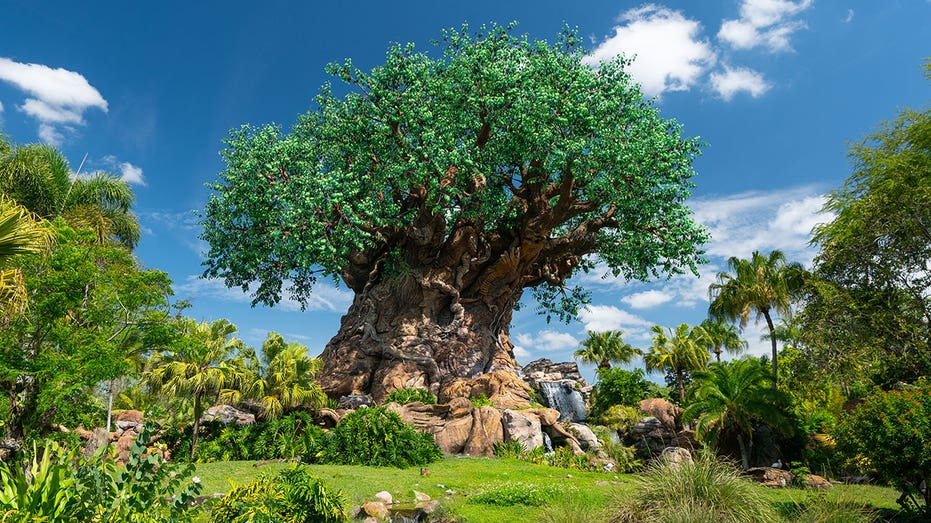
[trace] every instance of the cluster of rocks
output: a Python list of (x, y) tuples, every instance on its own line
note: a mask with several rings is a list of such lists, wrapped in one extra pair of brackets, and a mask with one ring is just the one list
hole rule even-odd
[(694, 431), (686, 429), (681, 422), (682, 409), (668, 401), (661, 398), (643, 399), (639, 405), (639, 411), (645, 415), (625, 434), (618, 434), (623, 444), (635, 447), (638, 456), (642, 459), (654, 458), (663, 453), (664, 449), (671, 448), (682, 448), (692, 451), (700, 447), (694, 436)]
[[(113, 417), (114, 425), (116, 430), (111, 432), (104, 428), (97, 428), (92, 431), (79, 427), (73, 431), (86, 441), (84, 453), (86, 457), (92, 455), (100, 448), (113, 443), (116, 449), (117, 459), (122, 463), (126, 463), (133, 443), (137, 440), (144, 427), (143, 413), (137, 410), (127, 410), (114, 413)], [(170, 458), (168, 451), (159, 451), (166, 460)]]
[[(364, 523), (379, 523), (391, 520), (392, 515), (400, 514), (408, 516), (407, 520), (414, 521), (419, 521), (418, 517), (433, 514), (439, 502), (425, 493), (413, 490), (414, 500), (406, 500), (396, 501), (390, 492), (384, 491), (379, 492), (374, 495), (374, 500), (366, 502), (353, 509), (351, 516), (358, 519), (363, 519)], [(453, 491), (447, 489), (447, 495), (451, 495)]]

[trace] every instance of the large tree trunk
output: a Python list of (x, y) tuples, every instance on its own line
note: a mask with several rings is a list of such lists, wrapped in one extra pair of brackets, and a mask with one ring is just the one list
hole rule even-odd
[(327, 345), (322, 355), (324, 366), (319, 379), (325, 393), (335, 398), (351, 394), (369, 393), (378, 402), (394, 389), (409, 387), (423, 387), (437, 394), (457, 378), (472, 378), (498, 370), (513, 371), (516, 367), (508, 334), (508, 327), (514, 305), (520, 296), (520, 290), (509, 289), (496, 295), (489, 293), (480, 298), (458, 298), (470, 292), (460, 292), (439, 281), (404, 275), (399, 278), (377, 283), (356, 294), (353, 304), (342, 319), (340, 331)]

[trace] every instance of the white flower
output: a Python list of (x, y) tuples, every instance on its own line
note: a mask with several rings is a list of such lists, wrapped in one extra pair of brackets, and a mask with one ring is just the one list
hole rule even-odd
[(192, 476), (192, 482), (196, 484), (199, 484), (201, 481), (199, 477), (198, 476), (194, 476), (193, 478)]

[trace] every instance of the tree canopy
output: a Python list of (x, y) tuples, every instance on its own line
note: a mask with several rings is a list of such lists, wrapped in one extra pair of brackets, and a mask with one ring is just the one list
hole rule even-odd
[(209, 242), (206, 276), (223, 278), (228, 285), (254, 288), (254, 301), (272, 304), (280, 300), (283, 284), (297, 300), (307, 300), (317, 277), (338, 277), (355, 292), (400, 271), (433, 265), (452, 267), (452, 274), (431, 280), (431, 285), (461, 290), (464, 279), (484, 281), (475, 291), (505, 293), (538, 287), (537, 297), (549, 311), (573, 313), (583, 294), (563, 291), (564, 282), (580, 268), (591, 268), (594, 254), (615, 274), (636, 279), (695, 268), (706, 233), (693, 223), (684, 201), (690, 195), (691, 162), (699, 152), (699, 139), (682, 137), (678, 123), (662, 118), (625, 71), (626, 61), (619, 59), (594, 68), (582, 63), (585, 52), (576, 33), (566, 30), (553, 45), (515, 36), (506, 28), (494, 26), (471, 35), (467, 29), (445, 31), (439, 58), (416, 51), (412, 44), (391, 46), (385, 64), (365, 73), (348, 60), (327, 69), (350, 89), (343, 97), (327, 84), (316, 98), (316, 106), (301, 117), (288, 135), (274, 125), (231, 130), (223, 156), (226, 164), (205, 211), (203, 238)]

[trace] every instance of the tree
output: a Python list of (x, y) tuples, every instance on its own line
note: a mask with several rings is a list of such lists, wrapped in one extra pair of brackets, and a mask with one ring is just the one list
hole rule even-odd
[(702, 327), (698, 326), (691, 328), (688, 324), (682, 323), (674, 329), (668, 329), (669, 337), (662, 327), (657, 325), (651, 329), (655, 334), (650, 351), (644, 355), (644, 362), (647, 370), (670, 371), (675, 374), (681, 402), (685, 403), (684, 372), (690, 372), (704, 368), (707, 364), (710, 354), (706, 351), (707, 341), (707, 336)]
[[(766, 255), (754, 251), (749, 259), (731, 257), (728, 261), (729, 272), (718, 273), (717, 280), (709, 286), (710, 301), (709, 314), (712, 318), (733, 322), (739, 320), (741, 329), (747, 326), (751, 313), (756, 312), (758, 322), (760, 317), (765, 318), (770, 334), (774, 332), (773, 314), (784, 316), (790, 316), (793, 299), (797, 297), (803, 286), (805, 272), (800, 264), (787, 262), (784, 254), (777, 249)], [(772, 388), (776, 387), (778, 369), (777, 364), (777, 339), (772, 336)]]
[(42, 253), (50, 247), (53, 239), (51, 230), (43, 221), (33, 216), (26, 209), (0, 194), (0, 318), (4, 319), (22, 312), (27, 302), (27, 291), (24, 284), (22, 272), (14, 263), (18, 256)]
[(384, 65), (365, 73), (348, 62), (327, 67), (352, 91), (340, 99), (327, 85), (316, 99), (316, 107), (301, 117), (289, 135), (272, 126), (233, 130), (223, 153), (226, 164), (205, 211), (203, 239), (209, 243), (205, 275), (253, 292), (254, 303), (275, 304), (284, 291), (305, 304), (318, 278), (337, 279), (354, 292), (354, 300), (337, 333), (323, 351), (322, 387), (332, 396), (369, 390), (379, 400), (401, 381), (440, 387), (451, 380), (515, 366), (507, 333), (512, 310), (529, 288), (548, 316), (570, 319), (588, 296), (583, 289), (565, 286), (571, 275), (594, 268), (594, 254), (615, 275), (638, 279), (696, 269), (706, 232), (694, 223), (684, 202), (690, 193), (691, 163), (699, 151), (699, 140), (682, 138), (679, 124), (663, 118), (632, 82), (623, 59), (589, 67), (577, 34), (566, 30), (553, 45), (513, 36), (507, 28), (492, 26), (471, 37), (467, 29), (446, 31), (440, 58), (417, 52), (412, 45), (390, 47)]
[(318, 408), (325, 405), (326, 397), (319, 385), (314, 381), (321, 365), (320, 359), (308, 357), (307, 347), (298, 343), (286, 343), (279, 333), (270, 332), (262, 347), (260, 366), (254, 374), (247, 377), (240, 391), (235, 389), (228, 397), (234, 403), (244, 396), (258, 401), (262, 408), (262, 416), (271, 419), (276, 418), (290, 410), (303, 406)]
[(116, 176), (105, 172), (98, 172), (88, 176), (74, 177), (67, 161), (60, 151), (51, 146), (42, 144), (14, 145), (0, 136), (0, 191), (43, 219), (63, 217), (75, 227), (93, 229), (100, 243), (112, 239), (131, 249), (139, 242), (139, 227), (131, 208), (135, 197), (129, 184)]
[[(822, 249), (814, 261), (814, 282), (805, 298), (806, 306), (800, 317), (806, 345), (837, 379), (872, 378), (884, 387), (931, 374), (931, 276), (927, 264), (931, 256), (931, 108), (920, 111), (905, 109), (893, 120), (882, 124), (876, 132), (850, 148), (849, 156), (854, 170), (842, 186), (828, 194), (825, 210), (835, 215), (833, 221), (816, 227), (813, 240)], [(931, 79), (930, 62), (925, 65)]]
[(784, 424), (784, 416), (778, 406), (785, 402), (782, 393), (765, 386), (766, 372), (755, 360), (736, 360), (729, 363), (714, 363), (706, 369), (697, 371), (693, 374), (693, 384), (690, 390), (692, 401), (683, 413), (683, 419), (696, 421), (696, 435), (711, 445), (715, 446), (721, 433), (730, 431), (736, 436), (741, 455), (742, 467), (747, 470), (752, 447), (753, 424), (759, 420), (778, 426)]
[(181, 318), (176, 321), (179, 335), (171, 348), (152, 354), (146, 374), (146, 380), (153, 388), (166, 394), (190, 397), (193, 401), (193, 425), (191, 457), (195, 455), (201, 419), (205, 409), (204, 400), (212, 401), (225, 391), (239, 387), (244, 377), (244, 365), (236, 359), (244, 345), (240, 339), (231, 337), (237, 331), (237, 327), (224, 318), (211, 322), (197, 322), (189, 318)]
[(597, 363), (599, 369), (611, 369), (611, 362), (624, 364), (629, 363), (636, 356), (642, 354), (639, 349), (623, 341), (622, 336), (622, 331), (610, 331), (596, 332), (588, 331), (588, 338), (581, 343), (582, 348), (574, 352), (574, 357), (586, 363)]
[(707, 339), (709, 350), (715, 354), (716, 361), (721, 362), (720, 357), (722, 352), (726, 351), (730, 354), (738, 354), (747, 348), (748, 344), (746, 340), (741, 339), (737, 330), (732, 323), (716, 320), (707, 319), (700, 324), (707, 335)]

